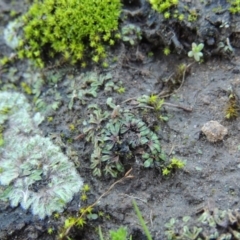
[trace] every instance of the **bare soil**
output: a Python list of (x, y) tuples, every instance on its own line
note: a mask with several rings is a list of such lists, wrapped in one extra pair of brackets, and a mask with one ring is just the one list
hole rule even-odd
[[(190, 111), (169, 106), (163, 106), (162, 114), (168, 116), (169, 120), (165, 122), (156, 120), (152, 114), (145, 114), (141, 111), (137, 112), (150, 127), (158, 125), (160, 127), (157, 132), (163, 149), (168, 157), (176, 156), (186, 162), (184, 169), (177, 171), (165, 179), (157, 169), (145, 169), (136, 162), (129, 164), (134, 177), (116, 185), (107, 196), (101, 199), (94, 211), (95, 213), (104, 212), (103, 216), (95, 220), (89, 220), (86, 226), (81, 229), (73, 229), (70, 234), (72, 239), (91, 240), (98, 239), (97, 226), (101, 226), (105, 237), (110, 229), (116, 229), (122, 225), (127, 227), (134, 240), (146, 239), (137, 218), (132, 205), (132, 199), (135, 199), (155, 240), (166, 239), (164, 232), (164, 225), (169, 219), (187, 215), (195, 216), (199, 209), (205, 208), (234, 209), (239, 208), (240, 191), (239, 187), (240, 175), (240, 126), (238, 118), (230, 121), (225, 119), (226, 111), (229, 101), (229, 95), (232, 89), (238, 98), (240, 94), (240, 64), (239, 49), (235, 48), (235, 55), (227, 58), (219, 54), (207, 58), (201, 63), (195, 63), (184, 54), (178, 54), (174, 51), (167, 57), (162, 52), (163, 46), (153, 46), (147, 37), (137, 45), (132, 47), (124, 45), (125, 51), (122, 61), (112, 65), (107, 69), (95, 66), (86, 70), (101, 73), (111, 72), (115, 82), (121, 81), (126, 90), (122, 95), (115, 92), (109, 93), (115, 103), (126, 109), (132, 108), (130, 102), (122, 103), (128, 99), (144, 95), (158, 94), (167, 90), (169, 96), (164, 98), (166, 102), (182, 106)], [(65, 67), (57, 88), (63, 97), (60, 108), (47, 114), (54, 117), (52, 122), (45, 121), (41, 126), (45, 136), (59, 136), (67, 147), (62, 147), (64, 153), (69, 146), (78, 154), (75, 159), (76, 167), (84, 180), (91, 188), (87, 201), (82, 203), (78, 194), (68, 205), (65, 212), (57, 219), (53, 217), (41, 220), (19, 207), (13, 209), (7, 202), (0, 202), (0, 239), (25, 239), (57, 239), (57, 234), (67, 216), (72, 215), (76, 217), (80, 204), (86, 206), (92, 203), (117, 180), (109, 177), (94, 177), (90, 168), (90, 156), (94, 147), (82, 138), (75, 138), (82, 133), (82, 123), (88, 116), (88, 109), (77, 100), (74, 102), (73, 109), (69, 111), (66, 87), (67, 76), (72, 75), (75, 79), (83, 70), (72, 67)], [(210, 143), (201, 132), (202, 125), (211, 120), (216, 120), (228, 129), (228, 134), (223, 140), (216, 143)], [(27, 68), (28, 62), (16, 62), (4, 69), (0, 69), (0, 77), (2, 89), (10, 82), (9, 72), (12, 67), (16, 68), (17, 72), (14, 76), (20, 82), (16, 84), (18, 91), (22, 91), (19, 83), (23, 80), (23, 75)], [(189, 67), (189, 71), (179, 84), (170, 87), (166, 82), (176, 70), (179, 64), (193, 64)], [(6, 10), (0, 10), (1, 17), (0, 28), (1, 33), (9, 20), (10, 1), (0, 1), (0, 7), (5, 6)], [(97, 98), (90, 98), (89, 102), (98, 104), (106, 109), (106, 99), (110, 96), (103, 91), (99, 91)], [(1, 34), (0, 39), (0, 56), (9, 55), (12, 51), (5, 45)], [(118, 56), (122, 55), (123, 47), (120, 43), (111, 54)], [(139, 5), (126, 4), (126, 9), (135, 10)], [(73, 123), (78, 127), (72, 133), (68, 126)], [(63, 69), (57, 67), (51, 73), (55, 74)], [(55, 229), (52, 235), (47, 233), (49, 228)], [(148, 57), (149, 50), (154, 53), (154, 57)], [(44, 96), (44, 91), (42, 95), (48, 102), (51, 96)], [(33, 101), (32, 96), (28, 96), (30, 102)], [(140, 25), (145, 25), (139, 18)], [(25, 8), (20, 4), (20, 10)], [(70, 144), (69, 139), (73, 139)]]

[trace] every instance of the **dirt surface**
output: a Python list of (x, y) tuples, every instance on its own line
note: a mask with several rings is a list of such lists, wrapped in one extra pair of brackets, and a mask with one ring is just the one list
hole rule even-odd
[[(125, 163), (126, 170), (132, 169), (131, 173), (134, 177), (116, 185), (107, 196), (101, 199), (94, 209), (94, 213), (99, 214), (98, 219), (88, 221), (86, 226), (81, 229), (74, 228), (70, 233), (71, 239), (93, 240), (99, 238), (96, 228), (100, 225), (105, 237), (110, 229), (116, 229), (122, 225), (127, 227), (134, 240), (146, 239), (137, 218), (132, 205), (132, 199), (135, 199), (155, 240), (166, 239), (164, 225), (169, 219), (188, 215), (194, 217), (203, 208), (235, 209), (239, 207), (240, 191), (239, 187), (240, 175), (240, 125), (238, 119), (226, 120), (226, 110), (228, 106), (230, 93), (234, 92), (237, 99), (240, 94), (240, 64), (239, 49), (235, 48), (234, 56), (224, 57), (219, 50), (216, 54), (217, 44), (206, 45), (205, 60), (202, 64), (194, 62), (183, 53), (189, 50), (190, 43), (199, 37), (198, 33), (181, 41), (182, 51), (173, 50), (172, 54), (165, 56), (162, 52), (163, 48), (162, 42), (154, 44), (152, 32), (156, 34), (161, 25), (151, 29), (151, 34), (144, 21), (146, 16), (138, 15), (136, 11), (142, 7), (146, 15), (146, 1), (135, 1), (133, 5), (125, 1), (125, 10), (130, 11), (129, 21), (136, 22), (143, 30), (144, 39), (135, 46), (131, 47), (126, 44), (120, 44), (111, 52), (111, 56), (118, 56), (119, 60), (106, 69), (96, 66), (83, 70), (67, 66), (62, 66), (49, 70), (50, 66), (42, 72), (31, 67), (28, 62), (16, 62), (0, 70), (1, 89), (15, 89), (24, 93), (21, 82), (29, 82), (28, 78), (23, 77), (28, 73), (32, 78), (39, 72), (47, 78), (52, 75), (58, 78), (57, 84), (47, 84), (42, 87), (40, 96), (46, 103), (59, 102), (57, 110), (46, 108), (42, 111), (46, 118), (53, 117), (52, 121), (45, 120), (40, 126), (44, 135), (52, 138), (55, 144), (60, 145), (64, 153), (70, 156), (81, 176), (91, 189), (86, 202), (82, 202), (78, 193), (59, 217), (51, 217), (41, 220), (19, 207), (13, 208), (6, 202), (0, 202), (0, 239), (45, 239), (57, 239), (57, 233), (69, 215), (77, 216), (79, 207), (91, 204), (117, 180), (110, 177), (94, 177), (90, 168), (90, 156), (93, 150), (93, 145), (80, 136), (83, 132), (83, 122), (89, 118), (90, 111), (86, 106), (91, 103), (97, 103), (103, 110), (113, 111), (106, 106), (106, 99), (111, 96), (115, 104), (120, 105), (121, 109), (130, 109), (151, 128), (159, 127), (156, 132), (160, 140), (161, 146), (168, 158), (175, 156), (187, 162), (185, 168), (175, 172), (166, 178), (156, 169), (146, 169), (136, 160)], [(99, 74), (112, 73), (114, 83), (125, 88), (125, 93), (120, 94), (115, 91), (105, 91), (101, 86), (96, 98), (85, 96), (86, 105), (82, 104), (81, 100), (75, 99), (71, 109), (69, 109), (71, 90), (70, 84), (84, 72), (93, 71)], [(157, 120), (155, 114), (147, 110), (134, 108), (134, 101), (125, 101), (131, 98), (160, 93), (169, 97), (164, 96), (165, 102), (184, 107), (185, 109), (164, 105), (161, 114), (168, 117), (168, 121)], [(202, 125), (211, 120), (215, 120), (227, 128), (228, 134), (223, 140), (215, 143), (210, 143), (201, 132)], [(10, 20), (9, 9), (25, 9), (22, 5), (12, 5), (7, 1), (0, 1), (1, 21), (0, 28), (0, 33)], [(178, 66), (183, 63), (189, 66), (187, 74), (175, 85), (170, 83), (171, 77), (176, 71)], [(12, 50), (6, 47), (1, 33), (0, 46), (1, 57), (11, 54)], [(230, 37), (233, 42), (237, 42), (233, 30), (229, 34), (225, 33), (225, 37)], [(197, 29), (206, 29), (210, 21), (204, 23)], [(26, 95), (34, 108), (33, 95)], [(202, 41), (211, 42), (207, 37), (201, 36)], [(221, 42), (221, 33), (214, 41)], [(185, 33), (192, 31), (193, 26), (189, 26)], [(60, 93), (60, 98), (56, 100), (56, 92)], [(53, 234), (48, 233), (49, 228), (54, 229)], [(152, 57), (147, 56), (150, 51), (154, 53)], [(71, 124), (75, 126), (74, 130), (69, 129)], [(220, 1), (216, 1), (212, 5), (217, 5)], [(98, 213), (103, 211), (103, 217)]]

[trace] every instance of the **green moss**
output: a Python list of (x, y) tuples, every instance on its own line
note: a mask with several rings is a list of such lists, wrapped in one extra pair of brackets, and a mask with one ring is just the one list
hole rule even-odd
[(180, 14), (178, 17), (178, 20), (183, 21), (185, 17), (184, 18), (184, 14)]
[(21, 86), (22, 88), (25, 93), (29, 95), (32, 94), (32, 89), (31, 88), (27, 83), (23, 82), (22, 81)]
[[(178, 0), (149, 0), (149, 1), (151, 4), (153, 9), (161, 13), (167, 13), (170, 8), (175, 7), (178, 5)], [(168, 18), (170, 17), (170, 14), (167, 14)], [(166, 19), (166, 16), (165, 17)]]
[(165, 47), (163, 50), (164, 55), (168, 56), (171, 52), (171, 51), (169, 47)]
[(121, 94), (125, 93), (126, 90), (125, 87), (121, 86), (116, 90), (119, 94)]
[(194, 9), (190, 9), (192, 10), (189, 10), (188, 20), (189, 22), (193, 22), (197, 20), (198, 18), (198, 14), (196, 10)]
[(63, 0), (44, 0), (42, 1), (35, 1), (28, 11), (23, 17), (22, 19), (24, 23), (24, 38), (18, 49), (18, 54), (20, 58), (24, 57), (35, 60), (36, 65), (44, 68), (44, 60), (43, 55), (52, 58), (57, 56), (61, 56), (62, 60), (73, 64), (80, 60), (91, 53), (93, 60), (96, 62), (106, 57), (106, 44), (113, 45), (117, 29), (118, 29), (118, 20), (121, 9), (121, 4), (120, 0), (71, 0), (67, 1)]
[(213, 14), (214, 13), (219, 13), (223, 10), (222, 6), (219, 6), (212, 9)]
[(228, 3), (229, 1), (230, 5), (229, 11), (233, 14), (235, 14), (240, 13), (240, 0), (229, 0)]
[[(2, 125), (0, 125), (0, 146), (1, 148), (4, 144), (4, 140), (3, 136), (4, 126)], [(3, 169), (1, 167), (0, 169), (0, 173), (2, 173)]]
[(162, 172), (163, 176), (167, 176), (173, 171), (178, 169), (182, 169), (185, 165), (185, 162), (182, 161), (175, 157), (173, 157), (170, 161), (170, 162), (167, 166), (162, 169)]
[(0, 66), (4, 66), (9, 63), (10, 60), (9, 59), (7, 56), (4, 56), (4, 57), (0, 59)]

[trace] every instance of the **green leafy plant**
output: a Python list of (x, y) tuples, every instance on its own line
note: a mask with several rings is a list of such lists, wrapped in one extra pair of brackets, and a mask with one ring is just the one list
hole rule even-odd
[(128, 43), (132, 46), (136, 45), (141, 39), (142, 38), (141, 34), (142, 34), (140, 27), (136, 25), (132, 24), (128, 24), (124, 26), (123, 26), (121, 30), (122, 38), (123, 41)]
[(105, 45), (113, 45), (114, 43), (121, 35), (117, 33), (118, 27), (118, 20), (121, 10), (121, 2), (118, 0), (111, 1), (107, 0), (100, 1), (76, 0), (67, 1), (63, 0), (45, 0), (41, 1), (35, 1), (28, 11), (19, 21), (24, 24), (23, 30), (24, 34), (23, 38), (18, 42), (18, 54), (19, 58), (24, 58), (32, 59), (39, 67), (44, 67), (44, 58), (47, 52), (47, 57), (52, 58), (60, 55), (62, 61), (69, 62), (73, 64), (84, 59), (84, 57), (90, 53), (94, 62), (98, 62), (106, 57), (106, 49)]
[(164, 115), (161, 114), (161, 110), (163, 105), (165, 104), (165, 100), (164, 99), (159, 97), (159, 96), (155, 94), (151, 94), (150, 96), (144, 95), (140, 96), (142, 97), (137, 98), (137, 100), (139, 103), (139, 107), (145, 108), (149, 108), (149, 106), (153, 109), (156, 116), (159, 120), (166, 121), (168, 120), (168, 117)]
[[(127, 228), (122, 226), (115, 230), (116, 231), (112, 230), (109, 231), (110, 239), (113, 240), (128, 240), (126, 239), (132, 240), (132, 236), (131, 235), (128, 239), (127, 234), (128, 236)], [(136, 213), (140, 223), (143, 229), (144, 233), (145, 233), (148, 240), (152, 240), (152, 237), (148, 228), (145, 221), (144, 220), (135, 200), (132, 201), (134, 209)], [(98, 229), (100, 240), (104, 240), (103, 234), (100, 225)]]
[[(58, 239), (68, 239), (69, 234), (72, 228), (76, 227), (81, 228), (82, 228), (87, 224), (87, 220), (94, 220), (98, 218), (99, 215), (100, 217), (100, 212), (96, 213), (93, 213), (94, 209), (94, 208), (104, 196), (108, 195), (111, 190), (119, 183), (123, 182), (124, 180), (133, 178), (132, 174), (131, 176), (131, 168), (123, 177), (112, 184), (111, 185), (107, 190), (107, 191), (102, 194), (95, 202), (90, 205), (83, 207), (79, 209), (79, 214), (76, 215), (78, 216), (70, 216), (66, 218), (64, 225), (61, 229), (58, 236)], [(89, 186), (84, 184), (83, 188), (83, 192), (88, 192), (89, 190)], [(99, 228), (99, 233), (100, 239), (103, 239), (101, 228)], [(120, 236), (125, 236), (123, 230), (120, 230), (119, 233)], [(114, 238), (117, 240), (119, 238)], [(117, 237), (117, 233), (116, 236)]]
[(218, 45), (218, 49), (217, 47), (218, 52), (226, 56), (230, 56), (234, 53), (234, 49), (231, 45), (229, 38), (227, 38), (225, 42), (219, 42)]
[(204, 54), (200, 51), (202, 51), (204, 47), (204, 45), (205, 44), (201, 43), (197, 45), (196, 43), (192, 43), (192, 50), (188, 52), (188, 57), (192, 57), (196, 60), (195, 61), (199, 62), (201, 58), (203, 55)]
[[(40, 70), (30, 64), (30, 67), (24, 72), (22, 76), (23, 78), (20, 84), (23, 92), (32, 96), (33, 97), (34, 109), (35, 110), (46, 116), (53, 110), (57, 110), (61, 105), (63, 99), (59, 91), (57, 91), (58, 82), (61, 80), (63, 75), (67, 73), (65, 69), (59, 69), (57, 73), (55, 73), (51, 70), (43, 72), (39, 71)], [(46, 88), (46, 81), (48, 86)]]
[(100, 88), (104, 88), (104, 91), (109, 92), (119, 88), (118, 84), (113, 83), (112, 79), (112, 75), (110, 73), (104, 74), (99, 74), (99, 75), (95, 72), (91, 71), (91, 72), (82, 73), (80, 76), (74, 79), (71, 79), (71, 84), (69, 85), (68, 83), (68, 90), (69, 94), (68, 97), (70, 100), (68, 105), (69, 109), (72, 109), (75, 100), (79, 100), (81, 104), (85, 104), (89, 101), (90, 97), (95, 98), (96, 98)]
[(94, 144), (94, 150), (91, 156), (91, 166), (94, 175), (101, 176), (103, 171), (105, 175), (110, 175), (115, 178), (119, 173), (124, 172), (124, 166), (123, 161), (131, 161), (137, 153), (137, 149), (141, 147), (144, 151), (140, 156), (144, 167), (151, 167), (156, 166), (160, 167), (160, 163), (163, 157), (161, 149), (159, 140), (156, 134), (149, 129), (146, 125), (141, 119), (137, 119), (134, 115), (128, 112), (122, 113), (120, 111), (120, 114), (114, 118), (109, 120), (105, 126), (100, 132), (95, 139)]
[(108, 112), (104, 111), (102, 111), (99, 107), (94, 105), (90, 105), (88, 108), (88, 109), (92, 109), (92, 113), (90, 114), (89, 119), (87, 122), (86, 119), (83, 123), (84, 127), (83, 128), (83, 134), (85, 135), (85, 139), (89, 142), (94, 142), (95, 137), (96, 133), (100, 130), (101, 126), (103, 123), (110, 115)]
[(203, 209), (203, 211), (199, 217), (194, 216), (190, 217), (191, 216), (185, 216), (181, 218), (177, 219), (172, 218), (165, 226), (166, 229), (165, 234), (168, 240), (178, 240), (187, 239), (191, 240), (210, 239), (228, 240), (235, 239), (240, 239), (239, 222), (239, 210), (220, 210), (215, 208), (213, 209)]
[(121, 86), (117, 88), (119, 89), (115, 90), (120, 94), (121, 94), (125, 93), (125, 89), (126, 91), (125, 87)]
[[(94, 147), (93, 152), (91, 155), (91, 164), (90, 166), (93, 171), (93, 175), (97, 176), (108, 175), (115, 177), (124, 172), (125, 170), (124, 166), (131, 163), (136, 157), (140, 160), (139, 164), (146, 168), (155, 168), (162, 169), (167, 167), (172, 169), (181, 168), (180, 163), (172, 161), (171, 166), (169, 163), (166, 156), (162, 150), (158, 135), (150, 129), (142, 120), (128, 110), (123, 110), (118, 104), (117, 106), (112, 102), (112, 98), (107, 98), (107, 105), (114, 110), (111, 114), (101, 111), (97, 106), (93, 105), (93, 113), (89, 113), (90, 119), (83, 122), (85, 127), (83, 129), (84, 139), (92, 143)], [(155, 95), (148, 96), (144, 95), (138, 99), (139, 105), (141, 107), (153, 110), (158, 113), (157, 119), (166, 121), (167, 119), (159, 113), (164, 102), (164, 100)]]
[(153, 94), (149, 96), (147, 100), (147, 103), (152, 106), (153, 106), (155, 111), (157, 111), (161, 109), (164, 103), (164, 99), (159, 98), (158, 95)]

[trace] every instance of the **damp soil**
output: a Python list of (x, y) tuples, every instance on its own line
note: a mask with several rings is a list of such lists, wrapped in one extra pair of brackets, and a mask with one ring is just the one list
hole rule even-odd
[[(236, 45), (234, 55), (226, 57), (219, 53), (210, 55), (201, 63), (196, 63), (185, 54), (174, 51), (168, 56), (163, 55), (163, 47), (154, 43), (150, 34), (146, 29), (144, 40), (132, 47), (125, 44), (116, 46), (112, 54), (118, 56), (122, 54), (124, 48), (124, 55), (121, 62), (117, 62), (106, 69), (97, 66), (89, 67), (86, 71), (96, 71), (100, 74), (110, 72), (115, 78), (115, 82), (121, 81), (126, 91), (122, 95), (112, 91), (110, 95), (116, 104), (123, 109), (131, 109), (133, 102), (124, 100), (141, 96), (168, 92), (168, 96), (164, 96), (165, 102), (184, 107), (189, 111), (171, 106), (163, 106), (162, 114), (168, 117), (168, 121), (156, 121), (153, 114), (137, 112), (149, 127), (159, 125), (157, 132), (162, 148), (168, 157), (175, 156), (187, 162), (185, 168), (175, 172), (166, 178), (156, 169), (144, 169), (136, 160), (126, 164), (126, 171), (131, 169), (131, 173), (134, 177), (117, 184), (106, 196), (101, 199), (94, 209), (94, 213), (100, 215), (94, 220), (88, 220), (85, 227), (72, 229), (69, 236), (73, 239), (90, 240), (99, 239), (97, 229), (100, 225), (105, 237), (110, 229), (116, 229), (120, 226), (127, 226), (129, 232), (135, 240), (147, 239), (142, 230), (131, 201), (135, 198), (154, 240), (166, 239), (164, 232), (164, 225), (169, 219), (187, 215), (194, 216), (203, 208), (235, 209), (239, 207), (240, 191), (239, 187), (240, 175), (240, 125), (238, 119), (226, 120), (226, 111), (229, 101), (229, 94), (232, 88), (236, 96), (240, 96), (240, 51)], [(41, 221), (29, 211), (24, 211), (21, 207), (13, 208), (6, 202), (0, 202), (0, 239), (22, 239), (57, 239), (57, 234), (67, 216), (77, 216), (79, 207), (91, 204), (117, 180), (110, 177), (94, 177), (90, 168), (90, 156), (94, 148), (82, 138), (77, 136), (82, 134), (82, 122), (88, 118), (89, 110), (76, 99), (71, 111), (68, 107), (69, 103), (65, 89), (67, 79), (66, 75), (70, 73), (75, 78), (79, 76), (83, 70), (72, 67), (66, 67), (57, 88), (64, 97), (58, 110), (47, 113), (55, 118), (50, 122), (46, 121), (40, 126), (45, 136), (52, 136), (55, 140), (61, 138), (63, 152), (70, 146), (75, 155), (74, 162), (81, 176), (91, 189), (86, 202), (81, 202), (78, 194), (73, 198), (59, 218), (49, 217)], [(211, 120), (216, 120), (228, 129), (228, 135), (221, 141), (214, 143), (209, 142), (201, 132), (202, 125)], [(9, 1), (0, 1), (1, 11), (1, 32), (10, 19), (9, 14), (10, 9), (15, 8), (21, 14), (22, 5), (11, 5)], [(178, 84), (169, 86), (169, 80), (179, 65), (179, 64), (192, 64), (184, 78)], [(100, 90), (96, 98), (89, 98), (89, 103), (96, 103), (106, 109), (106, 100), (109, 95)], [(9, 68), (13, 67), (17, 69), (16, 77), (21, 81), (28, 63), (15, 61)], [(136, 13), (144, 1), (135, 1), (135, 5), (125, 1), (125, 7), (128, 11)], [(12, 53), (10, 49), (6, 46), (1, 35), (0, 40), (1, 56)], [(130, 14), (130, 19), (138, 21), (142, 28), (147, 28), (142, 16)], [(0, 70), (1, 82), (8, 83), (8, 69)], [(200, 36), (194, 33), (187, 45)], [(74, 131), (70, 131), (69, 126), (72, 122), (77, 126)], [(61, 66), (53, 69), (54, 74), (63, 70)], [(53, 234), (47, 234), (49, 228), (54, 228)], [(149, 51), (153, 51), (153, 57), (148, 56)], [(33, 101), (32, 96), (28, 96), (29, 101)], [(51, 100), (51, 96), (46, 96), (46, 100)], [(18, 91), (23, 91), (19, 85)], [(68, 139), (73, 139), (70, 144)], [(212, 46), (208, 46), (209, 52)]]

